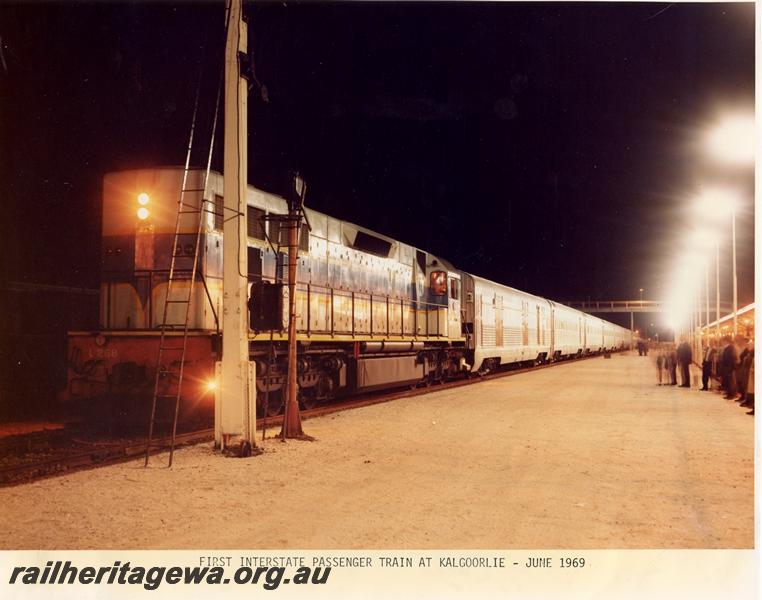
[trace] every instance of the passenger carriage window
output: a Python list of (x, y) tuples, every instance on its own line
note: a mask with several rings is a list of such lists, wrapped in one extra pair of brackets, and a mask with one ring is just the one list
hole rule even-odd
[(247, 207), (247, 208), (247, 233), (248, 237), (265, 240), (264, 221), (265, 211), (251, 206)]

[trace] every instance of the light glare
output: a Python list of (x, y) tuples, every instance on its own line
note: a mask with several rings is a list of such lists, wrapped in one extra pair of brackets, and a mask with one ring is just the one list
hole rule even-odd
[(755, 125), (754, 114), (740, 114), (727, 117), (716, 126), (710, 130), (707, 136), (707, 144), (709, 151), (714, 158), (723, 163), (738, 165), (749, 165), (754, 163), (755, 155)]
[(144, 220), (148, 218), (149, 214), (148, 208), (142, 207), (137, 210), (137, 215), (140, 220)]
[(737, 195), (729, 190), (719, 189), (711, 189), (701, 194), (698, 198), (696, 204), (698, 210), (701, 216), (711, 220), (723, 218), (729, 215), (737, 208), (738, 204)]
[(147, 205), (149, 202), (150, 198), (148, 194), (144, 192), (138, 195), (138, 203), (143, 206)]

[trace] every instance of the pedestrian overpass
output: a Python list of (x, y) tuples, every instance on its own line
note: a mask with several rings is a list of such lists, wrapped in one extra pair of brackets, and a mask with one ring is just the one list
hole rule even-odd
[[(590, 314), (601, 313), (630, 313), (630, 329), (634, 332), (634, 313), (664, 313), (668, 312), (668, 303), (661, 300), (589, 300), (577, 301), (569, 300), (560, 302), (565, 305), (582, 311)], [(726, 302), (720, 304), (720, 309), (722, 313), (732, 313), (732, 306)], [(712, 303), (712, 310), (717, 309)]]

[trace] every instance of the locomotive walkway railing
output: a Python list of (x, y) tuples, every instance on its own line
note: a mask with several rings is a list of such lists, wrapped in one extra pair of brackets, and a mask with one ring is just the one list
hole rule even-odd
[[(427, 302), (372, 292), (362, 292), (309, 283), (298, 283), (297, 287), (298, 333), (310, 335), (389, 336), (414, 337), (443, 337), (448, 335), (449, 307), (445, 304)], [(111, 307), (114, 284), (132, 283), (136, 290), (141, 290), (147, 301), (145, 306), (147, 327), (132, 327), (143, 330), (156, 330), (153, 326), (156, 309), (150, 299), (154, 297), (153, 287), (163, 282), (168, 274), (168, 270), (140, 270), (125, 278), (119, 274), (104, 274), (105, 294), (106, 326), (111, 328)], [(313, 325), (313, 310), (322, 306), (325, 310), (324, 327)], [(260, 279), (264, 281), (276, 282), (277, 278), (250, 274), (249, 281)], [(338, 313), (344, 314), (345, 318), (337, 317)], [(107, 275), (118, 275), (114, 279)], [(210, 283), (216, 278), (208, 278)]]
[[(308, 334), (349, 335), (389, 336), (394, 335), (416, 337), (438, 337), (447, 335), (448, 307), (442, 304), (430, 303), (382, 294), (339, 289), (313, 284), (298, 284), (297, 289), (297, 304), (300, 308), (298, 332)], [(318, 307), (323, 300), (328, 309), (326, 316), (327, 327), (313, 327), (312, 322), (312, 312), (316, 297)], [(337, 327), (335, 314), (337, 305), (346, 304), (349, 308), (348, 327)]]

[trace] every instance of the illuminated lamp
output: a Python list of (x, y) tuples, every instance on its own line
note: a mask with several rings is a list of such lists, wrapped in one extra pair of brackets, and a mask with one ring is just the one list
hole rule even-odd
[(146, 206), (149, 202), (150, 198), (148, 194), (144, 192), (143, 192), (139, 194), (137, 198), (138, 202), (141, 206)]
[(149, 213), (148, 209), (144, 207), (140, 207), (137, 211), (137, 216), (140, 220), (144, 220), (148, 218), (149, 214)]

